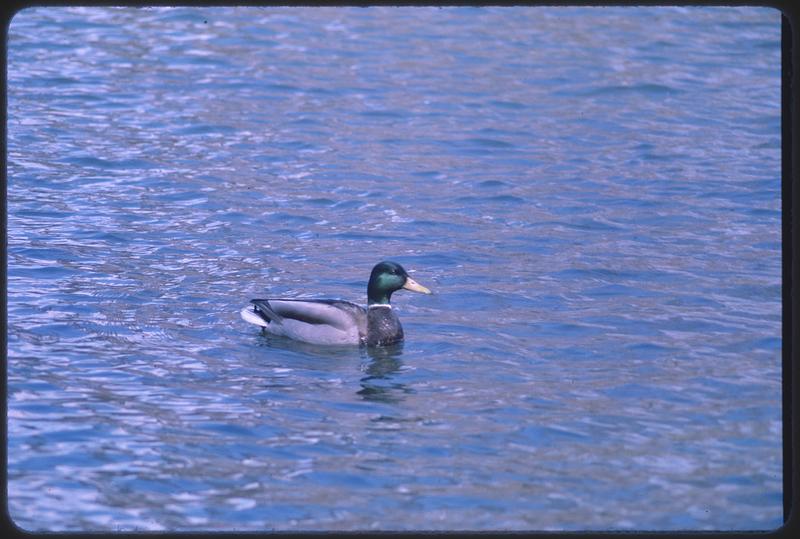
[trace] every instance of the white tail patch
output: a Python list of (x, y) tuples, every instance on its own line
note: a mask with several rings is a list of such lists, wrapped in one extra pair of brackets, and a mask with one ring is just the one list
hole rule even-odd
[(240, 311), (241, 318), (247, 322), (263, 327), (267, 327), (268, 323), (256, 313), (254, 311), (252, 306), (247, 306)]

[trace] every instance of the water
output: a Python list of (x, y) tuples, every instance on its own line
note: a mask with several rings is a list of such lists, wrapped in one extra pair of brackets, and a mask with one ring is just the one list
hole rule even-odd
[[(40, 8), (20, 12), (10, 23), (8, 69), (8, 512), (26, 530), (767, 529), (782, 523), (780, 199), (780, 16), (775, 10), (748, 8), (389, 8), (158, 8)], [(394, 294), (407, 337), (402, 347), (380, 351), (316, 348), (263, 337), (237, 314), (251, 296), (334, 297), (363, 302), (369, 269), (381, 259), (396, 259), (436, 295)]]

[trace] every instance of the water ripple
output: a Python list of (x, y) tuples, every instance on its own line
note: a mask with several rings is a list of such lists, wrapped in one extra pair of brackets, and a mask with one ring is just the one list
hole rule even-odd
[[(390, 530), (767, 529), (781, 524), (781, 506), (780, 21), (777, 12), (755, 8), (193, 8), (68, 8), (22, 10), (8, 28), (8, 513), (26, 531)], [(258, 334), (237, 316), (248, 298), (268, 295), (366, 300), (365, 280), (376, 260), (397, 259), (436, 294), (423, 297), (400, 291), (392, 299), (407, 334), (403, 345), (385, 350), (323, 349)]]

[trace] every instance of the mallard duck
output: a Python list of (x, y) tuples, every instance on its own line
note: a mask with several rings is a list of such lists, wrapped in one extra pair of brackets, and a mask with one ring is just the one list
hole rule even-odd
[(391, 294), (401, 288), (430, 295), (430, 290), (414, 281), (400, 264), (384, 260), (373, 267), (367, 287), (368, 304), (366, 308), (348, 301), (327, 299), (251, 299), (250, 305), (241, 310), (241, 316), (245, 321), (262, 327), (265, 332), (313, 344), (346, 345), (364, 344), (368, 346), (384, 346), (396, 343), (403, 339), (404, 333), (400, 322), (390, 303)]

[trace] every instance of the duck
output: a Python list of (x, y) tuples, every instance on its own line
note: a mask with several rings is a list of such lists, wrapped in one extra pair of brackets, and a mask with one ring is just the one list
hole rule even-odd
[(393, 293), (402, 289), (430, 295), (432, 291), (413, 280), (401, 265), (392, 261), (381, 261), (373, 267), (367, 286), (367, 306), (336, 299), (297, 299), (283, 298), (251, 299), (249, 305), (239, 311), (242, 319), (261, 328), (266, 333), (316, 345), (365, 345), (369, 347), (382, 347), (397, 344), (405, 338), (401, 323), (390, 302)]

